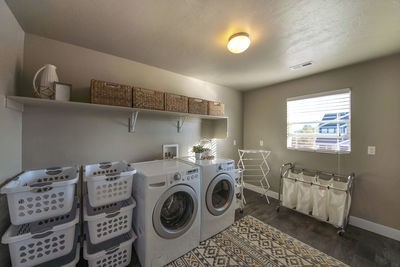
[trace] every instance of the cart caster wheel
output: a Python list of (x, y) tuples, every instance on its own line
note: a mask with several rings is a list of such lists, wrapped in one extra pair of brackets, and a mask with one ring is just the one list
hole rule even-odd
[(344, 236), (345, 231), (344, 230), (340, 230), (336, 233), (340, 236)]
[(277, 213), (278, 212), (280, 211), (280, 207), (278, 206), (276, 209)]

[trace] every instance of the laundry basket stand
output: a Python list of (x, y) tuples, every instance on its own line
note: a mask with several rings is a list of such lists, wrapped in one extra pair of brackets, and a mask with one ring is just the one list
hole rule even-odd
[[(339, 229), (337, 232), (339, 236), (343, 236), (347, 227), (349, 220), (349, 210), (351, 205), (349, 203), (349, 198), (351, 198), (353, 194), (355, 174), (353, 173), (347, 176), (342, 175), (324, 171), (302, 168), (296, 167), (294, 163), (286, 163), (281, 166), (280, 171), (280, 182), (278, 196), (279, 203), (276, 209), (279, 212), (281, 206), (291, 209), (296, 211), (296, 208), (292, 208), (284, 206), (282, 202), (282, 195), (283, 179), (288, 179), (303, 183), (310, 184), (311, 186), (316, 185), (320, 187), (326, 188), (328, 190), (336, 190), (341, 191), (346, 193), (344, 208), (343, 213), (343, 220), (341, 224), (336, 225), (326, 220), (323, 220), (311, 214), (301, 213), (316, 219), (323, 222), (329, 223)], [(323, 174), (331, 177), (338, 180), (342, 180), (346, 181), (347, 185), (345, 189), (337, 188), (331, 186), (327, 186), (306, 181), (295, 178), (288, 177), (289, 170), (297, 170), (302, 172), (306, 171), (314, 173), (317, 175)]]

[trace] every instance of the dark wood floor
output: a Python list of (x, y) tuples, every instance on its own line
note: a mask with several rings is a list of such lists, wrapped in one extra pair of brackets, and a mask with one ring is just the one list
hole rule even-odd
[[(350, 225), (343, 237), (337, 236), (337, 229), (327, 223), (323, 223), (307, 216), (285, 208), (281, 208), (279, 213), (275, 210), (278, 204), (277, 200), (269, 198), (272, 204), (268, 205), (265, 198), (254, 192), (246, 189), (244, 194), (248, 203), (241, 214), (238, 209), (235, 216), (237, 220), (247, 215), (251, 215), (256, 218), (276, 228), (309, 245), (352, 266), (362, 267), (375, 266), (400, 267), (400, 242), (366, 231)], [(136, 255), (133, 250), (132, 259), (130, 266), (140, 266)], [(86, 264), (82, 262), (80, 266), (85, 266)]]
[(236, 219), (239, 219), (247, 215), (251, 215), (256, 218), (321, 251), (340, 260), (345, 263), (354, 266), (366, 267), (371, 266), (381, 266), (400, 267), (400, 242), (364, 230), (353, 226), (349, 225), (343, 238), (337, 235), (337, 229), (326, 223), (320, 222), (310, 217), (285, 208), (281, 207), (279, 212), (275, 211), (279, 201), (270, 198), (271, 204), (268, 205), (265, 198), (254, 192), (246, 189), (244, 193), (247, 203), (242, 213), (236, 211)]

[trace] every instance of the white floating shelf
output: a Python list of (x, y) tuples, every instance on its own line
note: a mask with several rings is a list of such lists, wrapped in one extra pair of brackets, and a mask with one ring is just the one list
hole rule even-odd
[(24, 110), (24, 106), (45, 107), (56, 108), (71, 109), (75, 110), (79, 109), (124, 111), (129, 114), (129, 131), (133, 132), (135, 127), (136, 121), (139, 113), (157, 114), (157, 115), (177, 118), (177, 129), (179, 133), (182, 128), (185, 118), (191, 117), (194, 118), (199, 118), (203, 120), (213, 120), (214, 122), (205, 123), (205, 125), (214, 125), (219, 129), (206, 129), (201, 131), (209, 138), (226, 138), (227, 134), (227, 125), (228, 117), (224, 116), (219, 116), (205, 115), (186, 113), (174, 112), (158, 110), (141, 109), (137, 108), (116, 106), (96, 104), (68, 101), (57, 101), (53, 100), (18, 96), (6, 96), (6, 107), (23, 112)]

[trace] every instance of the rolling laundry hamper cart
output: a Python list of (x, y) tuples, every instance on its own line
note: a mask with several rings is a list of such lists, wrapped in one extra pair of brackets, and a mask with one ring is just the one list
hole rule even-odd
[(286, 163), (281, 166), (280, 173), (279, 202), (277, 209), (278, 212), (281, 206), (295, 210), (324, 222), (329, 223), (339, 229), (337, 234), (344, 235), (349, 219), (349, 212), (351, 205), (351, 201), (354, 185), (355, 174), (353, 173), (347, 176), (324, 171), (302, 168), (296, 166), (292, 163)]

